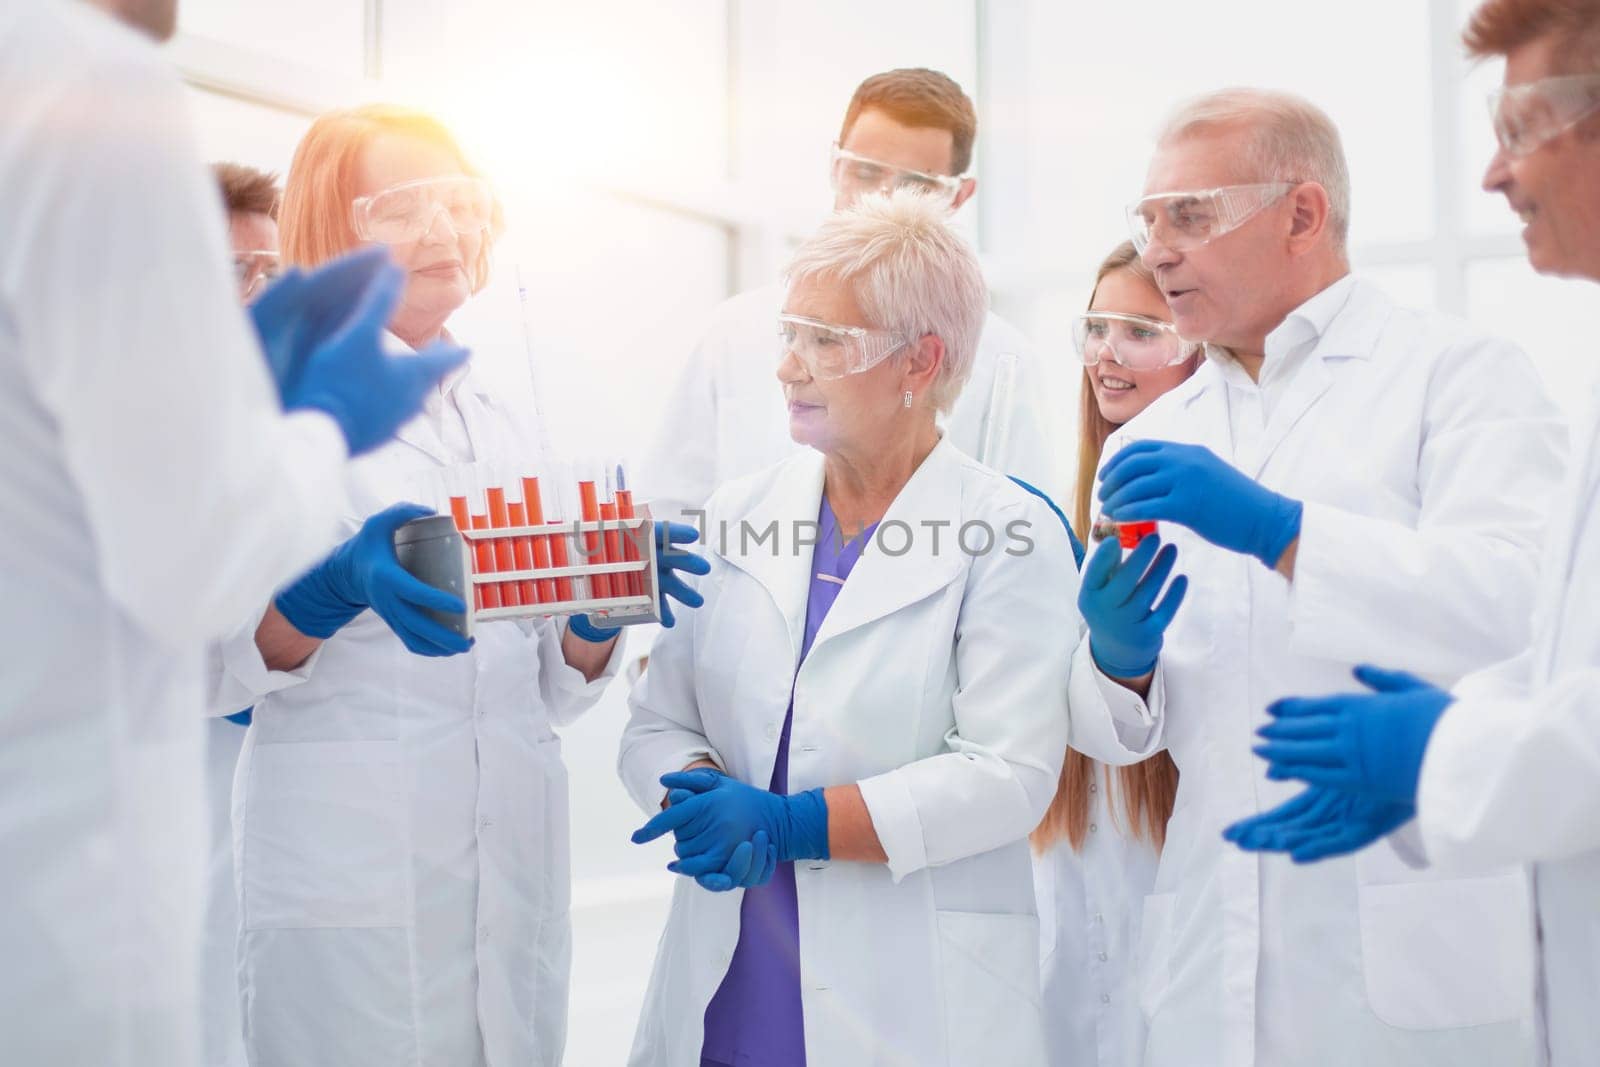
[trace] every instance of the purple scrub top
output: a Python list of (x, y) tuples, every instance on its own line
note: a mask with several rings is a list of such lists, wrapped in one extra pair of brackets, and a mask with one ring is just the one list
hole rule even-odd
[[(704, 1016), (702, 1067), (803, 1067), (806, 1063), (800, 982), (798, 909), (793, 862), (783, 862), (767, 885), (745, 890), (741, 906), (739, 939), (727, 972)], [(874, 523), (846, 545), (842, 545), (837, 520), (825, 495), (818, 515), (818, 543), (815, 549), (801, 656), (802, 664), (827, 614), (878, 525)], [(770, 788), (773, 793), (788, 794), (788, 762), (793, 710), (793, 682), (791, 699), (780, 736)]]

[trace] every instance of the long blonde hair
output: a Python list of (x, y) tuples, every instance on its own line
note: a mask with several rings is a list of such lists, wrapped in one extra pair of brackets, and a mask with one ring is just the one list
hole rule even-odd
[[(1064, 837), (1075, 851), (1081, 849), (1088, 835), (1091, 788), (1098, 776), (1109, 790), (1115, 781), (1128, 833), (1135, 838), (1144, 838), (1160, 850), (1174, 805), (1179, 771), (1166, 751), (1135, 764), (1118, 768), (1107, 767), (1073, 749), (1067, 751), (1056, 794), (1030, 840), (1040, 855)], [(1091, 499), (1103, 446), (1118, 426), (1104, 417), (1096, 400), (1088, 368), (1084, 369), (1080, 390), (1080, 412), (1076, 486), (1072, 506), (1072, 522), (1081, 542), (1090, 543)], [(1095, 292), (1105, 278), (1116, 271), (1129, 271), (1155, 288), (1155, 280), (1130, 241), (1121, 243), (1104, 259), (1096, 275)]]

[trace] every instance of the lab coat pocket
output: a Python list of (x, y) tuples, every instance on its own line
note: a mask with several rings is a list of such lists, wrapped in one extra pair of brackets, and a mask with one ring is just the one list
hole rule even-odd
[(1038, 954), (1038, 922), (1034, 915), (939, 910), (936, 914), (943, 985), (948, 1063), (954, 1065), (989, 1063), (1013, 1065), (1043, 1065), (1044, 1057)]
[(1169, 983), (1172, 933), (1172, 913), (1176, 894), (1172, 892), (1145, 895), (1141, 917), (1137, 959), (1137, 976), (1140, 1011), (1147, 1021), (1153, 1017), (1165, 995)]
[(395, 741), (265, 743), (254, 747), (250, 760), (241, 833), (242, 921), (247, 929), (401, 926), (408, 921), (407, 839), (400, 745)]
[(1365, 982), (1371, 1012), (1390, 1026), (1414, 1031), (1476, 1026), (1515, 1019), (1525, 1014), (1528, 990), (1533, 986), (1531, 914), (1526, 881), (1520, 871), (1485, 877), (1398, 881), (1361, 885), (1359, 892), (1360, 925)]

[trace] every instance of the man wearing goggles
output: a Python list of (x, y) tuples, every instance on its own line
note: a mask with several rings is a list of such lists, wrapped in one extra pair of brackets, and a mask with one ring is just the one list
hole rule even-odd
[(1600, 196), (1596, 195), (1594, 163), (1600, 154), (1600, 50), (1583, 59), (1567, 56), (1553, 39), (1522, 47), (1508, 59), (1504, 86), (1490, 95), (1489, 108), (1499, 147), (1481, 182), (1486, 191), (1504, 195), (1511, 209), (1525, 225), (1522, 234), (1532, 266), (1540, 272), (1564, 276), (1595, 277), (1600, 251), (1592, 236), (1600, 226)]
[[(1593, 1009), (1594, 990), (1600, 986), (1600, 943), (1595, 937), (1600, 886), (1600, 738), (1594, 711), (1600, 704), (1600, 635), (1594, 605), (1600, 586), (1595, 480), (1600, 446), (1592, 419), (1558, 506), (1542, 567), (1549, 576), (1535, 605), (1532, 646), (1520, 655), (1470, 675), (1447, 691), (1407, 674), (1370, 671), (1361, 679), (1371, 692), (1296, 699), (1272, 710), (1277, 719), (1261, 752), (1276, 778), (1305, 780), (1323, 800), (1315, 809), (1283, 807), (1231, 832), (1243, 847), (1291, 853), (1297, 861), (1342, 854), (1370, 845), (1381, 832), (1363, 814), (1384, 804), (1411, 819), (1396, 843), (1412, 859), (1454, 870), (1482, 871), (1507, 861), (1533, 864), (1540, 967), (1536, 979), (1520, 971), (1524, 997), (1536, 988), (1551, 1067), (1600, 1063), (1600, 1018)], [(1531, 261), (1542, 272), (1600, 280), (1600, 96), (1600, 0), (1488, 0), (1473, 14), (1464, 37), (1475, 57), (1505, 56), (1505, 85), (1490, 101), (1500, 147), (1483, 179), (1486, 191), (1502, 193), (1528, 224), (1524, 234)]]
[[(775, 373), (774, 325), (784, 304), (785, 290), (776, 284), (736, 296), (720, 307), (692, 354), (663, 415), (661, 436), (640, 473), (640, 488), (652, 499), (656, 515), (700, 508), (717, 485), (784, 459), (799, 447), (788, 437), (789, 415)], [(954, 212), (974, 196), (978, 183), (967, 174), (973, 157), (977, 115), (971, 102), (952, 79), (931, 70), (909, 69), (876, 74), (861, 84), (850, 102), (827, 164), (835, 211), (849, 207), (865, 195), (915, 188)], [(1026, 340), (1009, 324), (989, 313), (979, 342), (971, 378), (942, 425), (955, 446), (1049, 490), (1054, 481), (1054, 465), (1042, 427), (1039, 374)], [(876, 339), (846, 334), (829, 335), (823, 323), (784, 322), (784, 331), (803, 344), (797, 358), (821, 378), (843, 367), (860, 369), (893, 354)], [(1018, 374), (1003, 411), (989, 411), (1001, 354), (1015, 354)], [(979, 456), (985, 425), (994, 420), (1010, 423), (1008, 456)]]
[[(1564, 460), (1564, 426), (1530, 362), (1515, 348), (1432, 313), (1409, 311), (1350, 274), (1345, 250), (1350, 188), (1338, 132), (1326, 115), (1297, 96), (1258, 90), (1225, 90), (1182, 105), (1160, 136), (1143, 197), (1129, 212), (1132, 234), (1171, 309), (1176, 336), (1206, 342), (1207, 360), (1188, 381), (1137, 417), (1133, 444), (1114, 434), (1106, 443), (1096, 494), (1109, 520), (1161, 524), (1140, 550), (1122, 559), (1114, 541), (1090, 564), (1132, 589), (1161, 539), (1172, 541), (1193, 591), (1166, 631), (1153, 671), (1126, 679), (1103, 665), (1096, 650), (1150, 611), (1140, 596), (1097, 615), (1074, 663), (1073, 746), (1105, 763), (1130, 764), (1165, 749), (1181, 774), (1164, 856), (1182, 858), (1182, 882), (1163, 863), (1151, 901), (1177, 886), (1160, 923), (1144, 922), (1140, 985), (1165, 990), (1149, 1012), (1145, 1063), (1158, 1067), (1205, 1063), (1257, 1065), (1361, 1062), (1369, 1067), (1439, 1063), (1491, 1065), (1534, 1062), (1520, 997), (1501, 996), (1506, 974), (1528, 964), (1525, 944), (1484, 934), (1517, 927), (1528, 903), (1516, 876), (1460, 882), (1353, 862), (1289, 871), (1224, 842), (1218, 831), (1303, 792), (1262, 778), (1252, 750), (1265, 705), (1287, 694), (1345, 687), (1357, 662), (1409, 662), (1451, 682), (1482, 660), (1510, 654), (1525, 642), (1547, 504)], [(1371, 804), (1362, 818), (1393, 829), (1395, 808)], [(1134, 349), (1104, 321), (1118, 356), (1131, 361)], [(1078, 695), (1078, 664), (1104, 700)]]

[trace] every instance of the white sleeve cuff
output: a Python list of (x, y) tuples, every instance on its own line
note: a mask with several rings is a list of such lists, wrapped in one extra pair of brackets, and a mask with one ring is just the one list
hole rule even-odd
[(1070, 747), (1102, 762), (1119, 766), (1138, 762), (1158, 752), (1164, 736), (1164, 671), (1158, 660), (1147, 698), (1143, 698), (1104, 674), (1095, 663), (1086, 633), (1074, 652), (1068, 688)]
[(206, 712), (213, 717), (231, 715), (251, 706), (269, 694), (301, 684), (309, 680), (319, 662), (325, 642), (321, 642), (304, 663), (291, 670), (273, 670), (266, 665), (255, 640), (255, 634), (269, 606), (264, 607), (245, 624), (212, 648), (213, 683)]
[(921, 821), (908, 781), (896, 770), (862, 780), (857, 783), (872, 822), (874, 830), (885, 853), (890, 873), (896, 884), (906, 876), (927, 866), (927, 856)]
[(667, 792), (658, 781), (662, 775), (682, 770), (695, 762), (708, 760), (726, 774), (726, 763), (717, 751), (704, 738), (686, 731), (674, 731), (670, 733), (656, 734), (629, 744), (625, 736), (624, 743), (627, 747), (619, 759), (618, 773), (627, 791), (643, 812), (651, 816), (660, 809)]
[[(627, 660), (628, 628), (622, 626), (602, 671), (592, 680), (586, 679), (582, 672), (565, 661), (564, 656), (557, 656), (553, 678), (554, 687), (562, 693), (587, 704), (592, 703), (619, 673)], [(559, 625), (556, 639), (558, 646), (568, 630), (564, 618)]]

